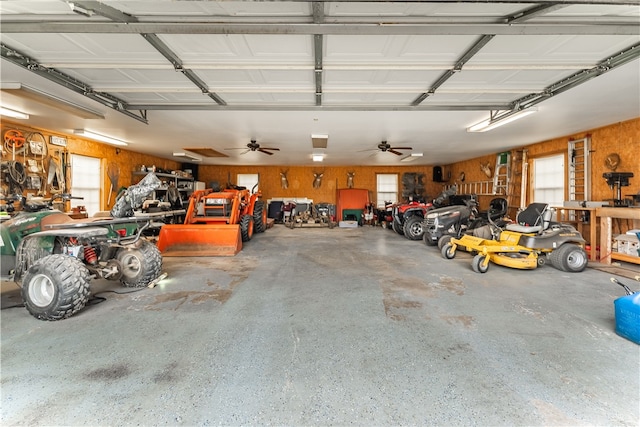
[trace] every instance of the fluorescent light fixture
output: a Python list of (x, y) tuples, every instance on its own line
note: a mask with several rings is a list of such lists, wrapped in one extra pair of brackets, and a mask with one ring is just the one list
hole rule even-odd
[(409, 155), (405, 157), (400, 160), (402, 162), (410, 162), (415, 160), (419, 158), (419, 157), (423, 157), (423, 153), (421, 152), (415, 152), (417, 153), (412, 153)]
[(82, 129), (75, 129), (74, 134), (103, 142), (114, 145), (123, 146), (127, 146), (128, 144), (127, 142), (111, 137), (99, 134), (89, 131)]
[(1, 115), (18, 119), (29, 119), (30, 116), (26, 113), (15, 110), (0, 106), (0, 115)]
[(483, 132), (488, 131), (511, 122), (529, 115), (538, 111), (537, 107), (532, 107), (510, 113), (503, 114), (502, 116), (497, 116), (483, 121), (467, 128), (467, 132)]
[(312, 156), (312, 160), (315, 162), (322, 162), (324, 157), (322, 154), (313, 154)]
[(17, 82), (0, 82), (0, 90), (10, 95), (37, 102), (37, 103), (61, 110), (85, 119), (105, 119), (105, 116), (99, 112), (50, 94)]
[(181, 151), (183, 152), (173, 152), (173, 156), (176, 157), (181, 157), (186, 158), (194, 162), (199, 162), (203, 159), (199, 157), (187, 152)]

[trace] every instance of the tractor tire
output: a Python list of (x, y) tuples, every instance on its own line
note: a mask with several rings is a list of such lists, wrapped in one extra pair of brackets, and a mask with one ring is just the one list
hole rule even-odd
[(404, 233), (403, 228), (401, 224), (395, 220), (393, 220), (392, 223), (392, 228), (396, 233), (400, 235), (404, 235)]
[(453, 248), (453, 246), (451, 243), (447, 243), (442, 247), (441, 251), (441, 255), (446, 259), (451, 259), (455, 258), (456, 252)]
[(141, 240), (141, 245), (137, 248), (122, 248), (116, 253), (116, 257), (121, 266), (121, 274), (120, 281), (123, 286), (128, 287), (143, 287), (147, 285), (161, 274), (162, 266), (162, 257), (157, 247), (150, 242), (145, 240)]
[(254, 228), (254, 220), (253, 216), (246, 214), (241, 217), (240, 222), (240, 227), (242, 242), (246, 242), (250, 241), (253, 236)]
[(403, 227), (404, 235), (410, 240), (421, 240), (424, 234), (423, 219), (420, 215), (414, 215), (406, 219)]
[(439, 243), (437, 242), (439, 241), (434, 241), (432, 238), (432, 234), (428, 231), (425, 231), (423, 234), (423, 238), (425, 245), (430, 246), (434, 246)]
[(473, 257), (471, 265), (472, 266), (472, 270), (477, 273), (485, 273), (489, 270), (489, 265), (488, 261), (485, 266), (484, 264), (487, 256), (482, 254), (479, 254)]
[(266, 229), (266, 212), (264, 208), (264, 201), (256, 201), (254, 207), (253, 215), (254, 229), (255, 233), (263, 233)]
[(30, 314), (39, 319), (51, 321), (66, 319), (84, 308), (89, 298), (90, 291), (89, 286), (90, 276), (86, 266), (78, 259), (67, 255), (55, 254), (42, 258), (29, 268), (22, 282), (21, 294), (25, 305)]
[(442, 235), (438, 240), (437, 244), (439, 249), (441, 250), (444, 245), (450, 242), (453, 237), (454, 236), (448, 235)]
[(549, 258), (552, 264), (556, 269), (567, 272), (580, 272), (584, 270), (588, 263), (588, 258), (585, 250), (581, 246), (570, 243), (566, 243), (550, 253)]

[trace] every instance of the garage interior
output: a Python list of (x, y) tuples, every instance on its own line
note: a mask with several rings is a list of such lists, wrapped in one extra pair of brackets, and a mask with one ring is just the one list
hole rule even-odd
[[(84, 197), (53, 205), (79, 222), (110, 218), (122, 193), (152, 171), (161, 181), (140, 214), (166, 212), (158, 233), (180, 224), (188, 214), (189, 201), (199, 190), (256, 181), (268, 221), (230, 256), (162, 256), (162, 274), (148, 286), (125, 287), (103, 277), (92, 277), (88, 304), (66, 320), (39, 321), (25, 309), (20, 285), (3, 274), (1, 324), (1, 420), (2, 425), (635, 425), (640, 421), (640, 301), (627, 314), (636, 339), (620, 336), (613, 303), (626, 294), (612, 279), (640, 291), (640, 92), (640, 3), (631, 0), (519, 1), (76, 1), (0, 1), (0, 127), (2, 134), (2, 225), (14, 220), (8, 199), (17, 193), (29, 200), (82, 191)], [(554, 206), (554, 219), (575, 227), (583, 238), (587, 268), (580, 272), (561, 271), (548, 263), (529, 270), (492, 265), (486, 273), (474, 272), (473, 255), (462, 250), (451, 260), (438, 249), (389, 229), (384, 202), (431, 201), (454, 186), (458, 195), (473, 196), (483, 213), (498, 196), (506, 200), (508, 219), (535, 201)], [(286, 207), (310, 204), (327, 207), (322, 221), (297, 221)], [(172, 186), (180, 197), (165, 209)], [(98, 179), (96, 187), (84, 188), (90, 174)], [(395, 176), (391, 190), (380, 183)], [(156, 244), (157, 234), (143, 238)], [(87, 159), (88, 171), (77, 166)]]

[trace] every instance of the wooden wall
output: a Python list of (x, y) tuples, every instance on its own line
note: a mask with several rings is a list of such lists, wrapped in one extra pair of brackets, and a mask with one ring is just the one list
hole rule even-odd
[[(623, 197), (627, 194), (637, 194), (640, 190), (640, 118), (631, 120), (607, 126), (532, 144), (521, 148), (528, 150), (529, 162), (529, 170), (531, 170), (532, 159), (560, 153), (565, 154), (565, 164), (567, 164), (568, 142), (590, 137), (592, 154), (591, 184), (592, 190), (591, 200), (599, 201), (613, 198), (613, 193), (602, 176), (604, 172), (610, 172), (605, 166), (605, 158), (612, 153), (619, 153), (621, 160), (616, 172), (633, 172), (635, 177), (630, 180), (630, 186), (622, 189)], [(448, 166), (453, 177), (457, 177), (464, 170), (466, 178), (465, 182), (483, 181), (488, 179), (480, 169), (480, 164), (489, 162), (493, 169), (495, 165), (497, 153), (455, 163)], [(481, 208), (485, 208), (492, 196), (482, 196), (480, 200)], [(531, 194), (529, 194), (526, 203), (530, 202)], [(565, 182), (565, 189), (569, 184)], [(567, 194), (564, 199), (569, 199)]]
[[(48, 143), (51, 135), (67, 138), (67, 149), (69, 153), (83, 155), (102, 159), (102, 178), (103, 182), (101, 199), (103, 204), (102, 209), (109, 210), (113, 204), (118, 189), (114, 189), (111, 199), (111, 206), (107, 206), (108, 194), (111, 183), (106, 171), (108, 163), (113, 162), (117, 165), (119, 172), (118, 183), (120, 187), (128, 187), (132, 182), (132, 171), (143, 165), (155, 165), (164, 169), (172, 170), (180, 167), (180, 163), (173, 161), (135, 152), (125, 147), (118, 147), (81, 138), (73, 134), (53, 133), (47, 130), (26, 126), (21, 123), (2, 120), (0, 124), (0, 131), (4, 141), (5, 132), (10, 129), (20, 130), (25, 135), (35, 132), (41, 132)], [(48, 144), (49, 153), (55, 154), (55, 152), (64, 149), (64, 147)], [(3, 160), (11, 159), (11, 153), (3, 153)], [(18, 155), (16, 160), (23, 162), (22, 156)], [(4, 181), (2, 185), (6, 189)], [(35, 190), (29, 192), (35, 194)]]
[[(337, 166), (237, 166), (239, 167), (200, 165), (198, 173), (198, 179), (205, 182), (208, 187), (213, 180), (224, 185), (229, 179), (234, 183), (237, 174), (259, 174), (263, 199), (306, 197), (317, 203), (336, 203), (336, 189), (347, 188), (347, 172), (354, 172), (354, 188), (366, 189), (370, 191), (370, 196), (375, 203), (376, 183), (376, 175), (380, 173), (385, 174), (397, 173), (400, 188), (403, 173), (423, 173), (425, 177), (424, 182), (428, 198), (434, 198), (441, 190), (441, 183), (433, 183), (432, 178), (432, 166), (355, 166), (351, 167)], [(313, 188), (314, 173), (323, 173), (322, 183), (319, 189)], [(287, 171), (288, 189), (282, 189), (280, 172)], [(399, 196), (402, 191), (399, 187)]]
[[(354, 172), (354, 187), (368, 189), (375, 198), (377, 173), (397, 173), (400, 184), (403, 173), (424, 173), (427, 196), (432, 199), (442, 190), (443, 184), (432, 182), (433, 166), (369, 166), (333, 167), (320, 164), (316, 166), (223, 166), (199, 165), (198, 178), (208, 186), (214, 180), (224, 185), (230, 178), (233, 183), (238, 173), (259, 173), (263, 199), (295, 197), (308, 197), (317, 202), (336, 203), (336, 188), (347, 188), (347, 172)], [(640, 118), (582, 132), (526, 146), (530, 159), (561, 152), (566, 154), (568, 140), (590, 136), (592, 145), (592, 201), (612, 198), (612, 192), (601, 175), (608, 170), (604, 167), (604, 160), (608, 154), (615, 152), (621, 156), (621, 163), (617, 171), (634, 172), (630, 187), (623, 188), (623, 194), (631, 194), (640, 192)], [(119, 186), (127, 186), (132, 183), (131, 171), (139, 169), (140, 165), (152, 165), (168, 170), (179, 169), (182, 163), (130, 151), (130, 147), (117, 149), (113, 146), (79, 138), (74, 135), (62, 134), (25, 126), (20, 122), (3, 120), (0, 124), (2, 135), (9, 129), (17, 129), (26, 134), (36, 131), (41, 132), (48, 140), (51, 135), (67, 137), (69, 152), (103, 159), (103, 201), (105, 210), (111, 207), (106, 205), (110, 181), (106, 172), (107, 164), (114, 161), (120, 170)], [(480, 168), (480, 162), (495, 165), (496, 153), (444, 166), (443, 176), (451, 176), (451, 184), (464, 170), (467, 182), (488, 180)], [(324, 173), (321, 187), (317, 190), (313, 186), (314, 173)], [(287, 171), (288, 189), (281, 189), (280, 171)], [(481, 208), (485, 209), (491, 197), (484, 196), (480, 198)], [(49, 150), (60, 148), (49, 145)]]

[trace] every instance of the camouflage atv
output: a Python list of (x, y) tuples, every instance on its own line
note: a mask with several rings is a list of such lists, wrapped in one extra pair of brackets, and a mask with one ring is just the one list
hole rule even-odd
[[(146, 287), (161, 274), (162, 258), (155, 245), (140, 236), (150, 226), (153, 216), (137, 217), (111, 217), (74, 220), (67, 215), (52, 208), (54, 199), (70, 200), (71, 196), (64, 194), (46, 201), (28, 202), (21, 196), (15, 196), (5, 199), (10, 211), (16, 201), (22, 204), (23, 210), (0, 225), (1, 276), (3, 280), (15, 281), (20, 287), (26, 309), (35, 317), (42, 320), (58, 320), (68, 318), (82, 309), (90, 298), (89, 282), (93, 278), (118, 280), (126, 287)], [(135, 194), (133, 186), (120, 194), (111, 213), (132, 214), (134, 205), (141, 200), (140, 194)], [(147, 180), (146, 185), (154, 180), (159, 180), (154, 175)]]

